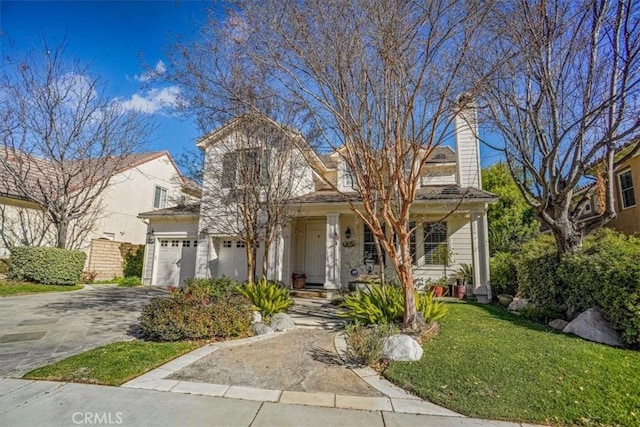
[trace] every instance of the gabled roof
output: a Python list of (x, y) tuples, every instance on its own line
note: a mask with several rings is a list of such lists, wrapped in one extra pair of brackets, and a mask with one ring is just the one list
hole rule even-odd
[(198, 217), (200, 213), (200, 203), (193, 203), (191, 204), (187, 204), (175, 206), (163, 209), (159, 209), (145, 212), (138, 214), (138, 218), (148, 218), (171, 217)]
[[(466, 200), (483, 201), (491, 203), (497, 201), (498, 197), (490, 192), (472, 187), (461, 187), (457, 185), (430, 185), (419, 188), (416, 194), (416, 201)], [(291, 203), (298, 204), (318, 204), (345, 203), (345, 197), (348, 197), (349, 201), (354, 202), (362, 201), (358, 193), (352, 193), (342, 194), (333, 190), (320, 190), (300, 196), (296, 198), (292, 199)]]
[(437, 146), (439, 147), (434, 147), (431, 153), (427, 159), (425, 163), (456, 163), (456, 153), (451, 147), (447, 146)]

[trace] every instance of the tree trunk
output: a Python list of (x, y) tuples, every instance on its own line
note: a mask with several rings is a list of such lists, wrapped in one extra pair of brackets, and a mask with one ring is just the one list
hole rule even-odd
[(583, 238), (583, 234), (581, 230), (576, 229), (573, 223), (568, 219), (554, 221), (554, 224), (548, 224), (555, 238), (556, 242), (557, 251), (559, 255), (567, 253), (573, 253), (574, 251), (582, 246)]
[(247, 282), (251, 284), (255, 283), (255, 277), (256, 261), (255, 256), (256, 252), (255, 248), (255, 244), (251, 242), (246, 242), (245, 246), (246, 250), (247, 260)]
[(56, 247), (59, 248), (66, 249), (67, 240), (67, 236), (69, 225), (69, 221), (65, 218), (61, 219), (55, 223), (56, 231)]
[(417, 321), (417, 311), (415, 297), (415, 291), (412, 274), (411, 264), (403, 263), (400, 267), (399, 276), (403, 289), (405, 311), (404, 309), (403, 323), (403, 327), (409, 329), (416, 330), (418, 326)]
[(264, 244), (264, 250), (262, 262), (262, 276), (268, 278), (266, 279), (270, 279), (268, 276), (268, 260), (270, 249), (270, 244), (268, 239), (265, 239)]

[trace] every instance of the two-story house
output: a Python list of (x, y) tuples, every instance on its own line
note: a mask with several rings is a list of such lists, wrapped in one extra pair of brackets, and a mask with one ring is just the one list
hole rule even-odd
[[(308, 165), (299, 169), (297, 194), (288, 202), (296, 214), (283, 229), (270, 251), (275, 260), (266, 275), (291, 286), (293, 273), (306, 275), (306, 282), (330, 289), (345, 287), (352, 279), (372, 268), (367, 265), (376, 253), (374, 236), (356, 217), (345, 199), (346, 193), (356, 205), (359, 197), (353, 188), (354, 181), (339, 152), (321, 156), (308, 147), (300, 146)], [(497, 196), (482, 190), (479, 151), (475, 115), (470, 121), (461, 115), (456, 119), (455, 150), (447, 146), (438, 147), (433, 150), (422, 173), (421, 185), (411, 212), (411, 224), (415, 231), (411, 238), (414, 272), (416, 279), (437, 279), (443, 276), (444, 267), (436, 253), (439, 247), (445, 246), (453, 252), (452, 264), (448, 269), (449, 274), (463, 263), (474, 265), (474, 286), (489, 285), (487, 221), (487, 207)], [(146, 285), (181, 285), (187, 277), (231, 277), (243, 282), (248, 276), (244, 241), (235, 236), (218, 233), (204, 203), (210, 192), (206, 182), (203, 189), (203, 203), (141, 213), (140, 217), (149, 221), (149, 235), (154, 237), (147, 243), (143, 279)], [(241, 122), (235, 121), (202, 138), (197, 144), (205, 153), (205, 171), (209, 170), (207, 161), (224, 167), (222, 147), (228, 147), (229, 126), (242, 126)], [(479, 292), (487, 292), (488, 286), (483, 286)]]
[[(101, 238), (121, 242), (136, 244), (145, 244), (147, 237), (147, 225), (137, 217), (139, 212), (154, 209), (161, 209), (181, 201), (196, 200), (199, 196), (200, 189), (184, 178), (167, 151), (132, 154), (120, 162), (122, 166), (117, 168), (109, 179), (109, 184), (96, 204), (99, 209), (92, 227), (81, 235), (81, 242), (76, 242), (77, 247), (88, 251), (91, 240)], [(5, 177), (0, 184), (0, 219), (2, 226), (2, 239), (0, 239), (0, 257), (9, 257), (9, 246), (27, 244), (45, 246), (51, 246), (56, 242), (52, 227), (48, 226), (39, 205), (25, 197), (15, 186), (15, 181)], [(40, 178), (45, 183), (49, 178), (41, 175), (47, 171), (45, 159), (36, 159), (43, 167), (31, 167), (28, 178), (34, 186)], [(16, 156), (0, 161), (0, 176), (4, 176), (2, 166), (6, 162), (22, 160)], [(84, 191), (82, 182), (77, 191)]]

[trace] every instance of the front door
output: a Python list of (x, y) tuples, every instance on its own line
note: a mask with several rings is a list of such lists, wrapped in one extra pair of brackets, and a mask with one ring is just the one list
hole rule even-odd
[(317, 283), (324, 284), (325, 280), (326, 250), (326, 221), (310, 222), (306, 224), (305, 242), (305, 271), (307, 283)]

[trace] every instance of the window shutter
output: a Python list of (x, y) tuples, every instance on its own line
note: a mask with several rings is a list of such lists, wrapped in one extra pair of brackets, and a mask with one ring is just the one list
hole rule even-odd
[(222, 181), (222, 188), (234, 188), (236, 183), (237, 154), (238, 153), (233, 152), (225, 153), (223, 157), (222, 172), (221, 183)]

